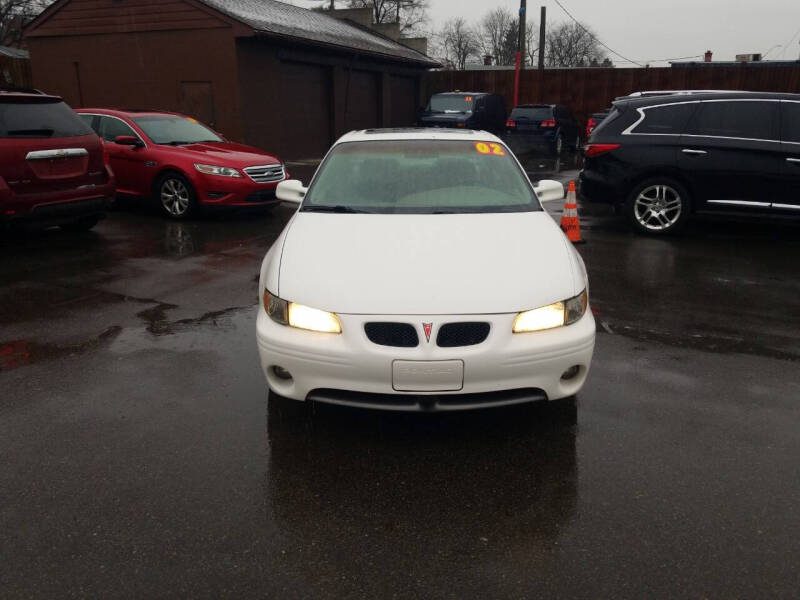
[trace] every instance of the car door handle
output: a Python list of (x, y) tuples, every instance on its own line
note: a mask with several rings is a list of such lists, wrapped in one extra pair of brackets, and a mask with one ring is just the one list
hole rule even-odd
[(786, 161), (792, 163), (796, 164), (800, 164), (800, 158), (786, 158)]
[(706, 155), (707, 151), (702, 150), (688, 149), (682, 149), (682, 153), (692, 155)]

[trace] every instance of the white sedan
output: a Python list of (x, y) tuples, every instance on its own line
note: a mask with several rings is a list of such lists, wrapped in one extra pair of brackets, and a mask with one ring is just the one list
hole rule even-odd
[(582, 388), (592, 359), (596, 325), (589, 307), (587, 274), (582, 259), (539, 202), (563, 197), (563, 185), (545, 180), (535, 189), (510, 151), (498, 138), (484, 132), (433, 130), (371, 130), (348, 133), (334, 144), (307, 189), (298, 181), (284, 181), (277, 189), (278, 198), (301, 205), (263, 260), (260, 276), (261, 305), (257, 320), (257, 341), (262, 365), (270, 391), (287, 399), (394, 410), (457, 410), (572, 397)]

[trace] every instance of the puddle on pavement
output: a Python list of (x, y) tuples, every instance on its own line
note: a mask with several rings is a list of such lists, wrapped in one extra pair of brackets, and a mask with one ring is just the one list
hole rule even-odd
[[(110, 349), (113, 353), (126, 354), (156, 348), (177, 351), (182, 351), (199, 348), (208, 349), (218, 349), (221, 343), (221, 336), (212, 337), (215, 331), (228, 331), (239, 330), (252, 336), (254, 331), (255, 314), (258, 304), (250, 306), (235, 307), (209, 312), (197, 317), (168, 321), (164, 306), (158, 306), (145, 312), (146, 318), (139, 314), (146, 322), (146, 326), (124, 328)], [(241, 351), (238, 339), (237, 346), (229, 348), (232, 353)]]

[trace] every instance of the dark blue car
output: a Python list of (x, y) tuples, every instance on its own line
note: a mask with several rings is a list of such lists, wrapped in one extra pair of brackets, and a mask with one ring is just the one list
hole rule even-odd
[(578, 125), (574, 117), (566, 106), (557, 104), (524, 104), (514, 108), (506, 123), (506, 137), (509, 143), (516, 150), (540, 147), (557, 156), (561, 155), (565, 147), (575, 150), (580, 147), (580, 137)]
[(436, 127), (459, 128), (478, 130), (484, 130), (498, 133), (502, 132), (506, 119), (505, 103), (501, 95), (476, 92), (447, 92), (433, 95), (430, 100), (420, 119), (420, 125), (427, 127)]

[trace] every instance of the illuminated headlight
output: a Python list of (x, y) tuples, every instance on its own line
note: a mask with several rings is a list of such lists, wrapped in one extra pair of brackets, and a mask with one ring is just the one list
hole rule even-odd
[(209, 175), (213, 175), (227, 177), (241, 178), (242, 174), (236, 169), (228, 167), (200, 164), (195, 164), (195, 169), (200, 172)]
[(581, 294), (570, 299), (535, 309), (519, 313), (514, 321), (512, 329), (514, 333), (532, 332), (556, 328), (576, 322), (584, 315), (588, 304), (588, 295), (585, 289)]
[(272, 320), (280, 324), (311, 331), (327, 333), (342, 333), (341, 324), (336, 314), (308, 307), (297, 303), (286, 301), (265, 290), (263, 300), (265, 310)]

